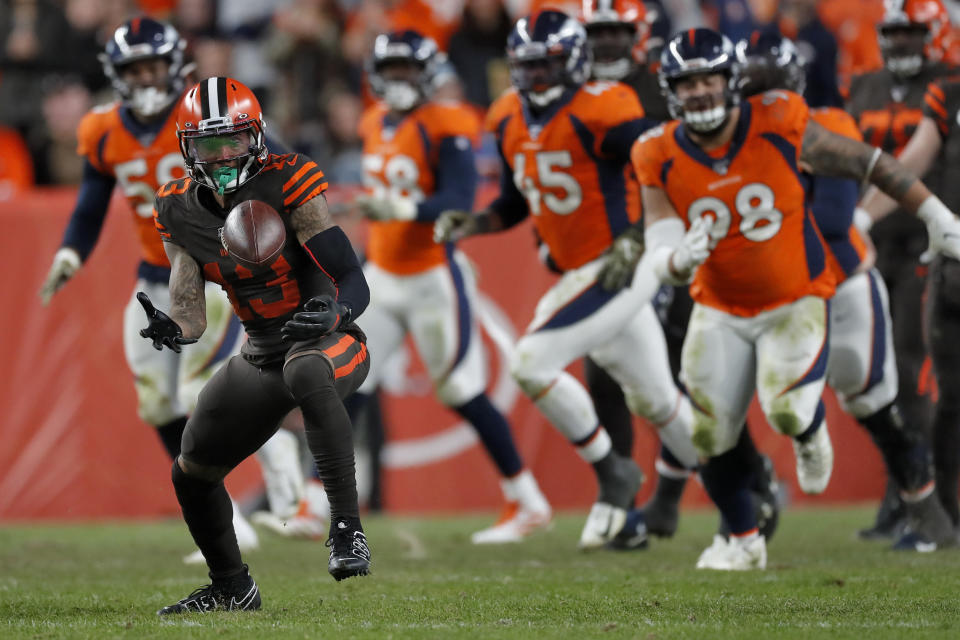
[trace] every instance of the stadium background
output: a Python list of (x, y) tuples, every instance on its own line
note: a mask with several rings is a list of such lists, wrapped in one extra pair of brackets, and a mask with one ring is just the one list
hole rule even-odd
[[(0, 519), (139, 517), (176, 513), (166, 458), (153, 433), (136, 419), (133, 387), (121, 351), (121, 314), (134, 281), (137, 250), (125, 201), (116, 192), (101, 239), (83, 271), (44, 310), (37, 295), (74, 203), (81, 164), (74, 151), (76, 123), (91, 106), (112, 98), (95, 57), (115, 26), (138, 11), (173, 21), (190, 42), (199, 77), (231, 74), (257, 90), (274, 134), (317, 160), (331, 179), (331, 203), (347, 205), (360, 177), (360, 152), (355, 125), (368, 98), (363, 86), (363, 60), (376, 32), (414, 26), (448, 46), (463, 81), (464, 96), (480, 110), (509, 82), (501, 47), (512, 19), (531, 7), (520, 0), (417, 0), (11, 0), (0, 6), (0, 239), (5, 314), (0, 315), (0, 360), (6, 364), (5, 384), (0, 387)], [(501, 500), (494, 471), (468, 428), (434, 402), (422, 368), (413, 356), (403, 385), (384, 394), (388, 442), (384, 460), (383, 505), (390, 512), (451, 511), (496, 508)], [(571, 448), (506, 377), (499, 352), (488, 332), (493, 396), (508, 411), (518, 444), (555, 508), (586, 508), (595, 496), (595, 480)], [(470, 240), (463, 245), (477, 265), (487, 313), (508, 334), (519, 335), (552, 277), (536, 262), (529, 223), (500, 236)], [(828, 393), (828, 418), (837, 456), (831, 485), (818, 503), (876, 500), (883, 491), (882, 462), (861, 428), (840, 412)], [(873, 27), (883, 10), (882, 0), (828, 0), (816, 3), (820, 19), (839, 44), (836, 82), (842, 90), (849, 75), (881, 64)], [(784, 17), (784, 5), (813, 2), (664, 0), (674, 29), (706, 22), (737, 37), (763, 21), (778, 20), (785, 33), (797, 27)], [(768, 428), (755, 405), (749, 419), (759, 447), (773, 457), (791, 495), (803, 500), (796, 487), (791, 443)], [(261, 479), (251, 459), (227, 479), (232, 492), (242, 497), (256, 491)], [(492, 198), (495, 157), (486, 147), (477, 158), (485, 181), (478, 200)], [(637, 450), (642, 467), (651, 475), (655, 450), (653, 432), (641, 426)], [(703, 490), (695, 484), (685, 497), (686, 504), (706, 504)], [(344, 222), (357, 241), (363, 238), (363, 222)], [(533, 1), (536, 5), (579, 4)]]

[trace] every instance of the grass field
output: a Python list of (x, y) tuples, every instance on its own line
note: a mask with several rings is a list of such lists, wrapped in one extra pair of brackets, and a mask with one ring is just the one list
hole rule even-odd
[(716, 516), (706, 511), (685, 513), (675, 539), (654, 542), (648, 551), (577, 553), (575, 543), (585, 514), (561, 514), (552, 529), (516, 546), (478, 548), (467, 543), (469, 533), (489, 523), (489, 518), (365, 518), (375, 566), (372, 576), (335, 583), (326, 572), (326, 550), (321, 543), (285, 540), (262, 533), (262, 548), (246, 556), (263, 594), (264, 609), (256, 613), (195, 615), (159, 620), (154, 611), (181, 598), (205, 581), (205, 570), (181, 564), (179, 557), (191, 549), (181, 522), (0, 527), (0, 638), (390, 638), (711, 638), (956, 638), (960, 633), (960, 551), (908, 555), (887, 550), (883, 543), (857, 542), (853, 532), (871, 519), (871, 509), (792, 510), (783, 516), (777, 537), (770, 543), (767, 571), (735, 574), (694, 570), (697, 554), (709, 543)]

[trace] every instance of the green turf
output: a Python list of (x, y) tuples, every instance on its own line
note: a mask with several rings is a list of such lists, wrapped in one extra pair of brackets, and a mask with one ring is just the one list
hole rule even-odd
[(179, 563), (190, 547), (183, 523), (115, 524), (0, 527), (0, 638), (338, 638), (610, 638), (670, 639), (677, 638), (951, 638), (960, 637), (960, 551), (914, 554), (890, 552), (883, 543), (857, 542), (853, 532), (872, 518), (870, 509), (792, 510), (784, 515), (777, 537), (770, 545), (767, 571), (735, 574), (694, 570), (695, 557), (709, 543), (716, 516), (708, 512), (686, 513), (676, 539), (654, 542), (648, 552), (576, 552), (575, 543), (585, 514), (563, 514), (551, 530), (515, 546), (477, 548), (468, 543), (469, 533), (489, 522), (489, 518), (472, 517), (423, 519), (368, 517), (364, 520), (375, 560), (372, 576), (335, 583), (326, 572), (326, 549), (319, 543), (283, 540), (262, 532), (262, 548), (246, 557), (263, 593), (264, 609), (256, 613), (193, 615), (160, 620), (155, 610), (179, 599), (206, 580), (204, 570)]

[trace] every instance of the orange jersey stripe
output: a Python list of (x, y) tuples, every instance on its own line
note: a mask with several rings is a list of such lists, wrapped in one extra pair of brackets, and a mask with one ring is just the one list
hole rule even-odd
[(308, 171), (312, 168), (317, 167), (316, 163), (311, 161), (302, 167), (283, 185), (282, 190), (285, 193)]
[(302, 193), (312, 184), (318, 180), (323, 178), (323, 173), (319, 169), (308, 178), (293, 192), (288, 195), (284, 200), (284, 205), (288, 206)]

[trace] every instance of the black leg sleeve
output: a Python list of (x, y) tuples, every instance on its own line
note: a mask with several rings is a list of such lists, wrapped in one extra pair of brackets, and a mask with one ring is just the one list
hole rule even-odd
[(244, 570), (244, 568), (232, 523), (233, 508), (228, 494), (222, 481), (213, 482), (187, 475), (175, 460), (172, 471), (172, 479), (176, 494), (181, 507), (184, 519), (195, 542), (207, 561), (211, 577), (215, 580), (232, 576)]
[(331, 506), (331, 521), (341, 518), (359, 518), (352, 423), (343, 402), (344, 397), (359, 387), (369, 368), (366, 347), (352, 336), (340, 333), (335, 333), (307, 348), (299, 349), (288, 356), (283, 371), (283, 379), (303, 413), (306, 438), (318, 470), (318, 476), (324, 484)]
[(632, 457), (634, 438), (632, 416), (626, 404), (624, 393), (618, 383), (603, 369), (587, 356), (584, 360), (584, 371), (587, 384), (599, 420), (611, 437), (613, 449), (620, 455), (626, 457)]

